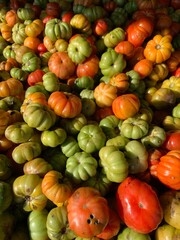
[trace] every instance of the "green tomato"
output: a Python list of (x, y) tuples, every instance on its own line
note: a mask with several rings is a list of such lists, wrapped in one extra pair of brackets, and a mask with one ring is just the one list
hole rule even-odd
[(43, 84), (36, 84), (32, 86), (30, 86), (28, 87), (25, 92), (25, 98), (28, 97), (29, 94), (36, 92), (41, 92), (48, 98), (49, 97), (49, 93), (45, 88)]
[(60, 206), (62, 207), (55, 207), (50, 210), (47, 217), (46, 228), (47, 226), (47, 232), (49, 239), (54, 240), (61, 239), (66, 240), (70, 240), (75, 238), (75, 234), (74, 233), (69, 227), (68, 223), (68, 219), (67, 210), (65, 206)]
[(10, 74), (12, 78), (15, 78), (23, 82), (24, 81), (26, 81), (28, 76), (28, 72), (27, 71), (23, 71), (22, 69), (17, 67), (13, 67), (12, 69), (11, 67)]
[(36, 70), (41, 68), (41, 62), (40, 58), (34, 53), (32, 52), (29, 52), (25, 53), (22, 57), (22, 69), (23, 71), (32, 72)]
[(150, 126), (148, 133), (145, 137), (141, 138), (141, 142), (147, 147), (160, 147), (162, 145), (166, 138), (166, 134), (165, 130), (161, 127), (157, 126)]
[(48, 36), (51, 40), (55, 42), (57, 40), (61, 38), (62, 39), (69, 40), (71, 38), (72, 34), (72, 28), (70, 24), (66, 22), (64, 22), (57, 18), (52, 18), (54, 19), (51, 19), (46, 23), (44, 31), (46, 36)]
[(18, 144), (21, 143), (26, 142), (32, 137), (34, 133), (34, 129), (28, 126), (28, 124), (24, 122), (15, 122), (7, 127), (5, 131), (5, 136), (6, 138), (14, 143)]
[(80, 94), (81, 99), (85, 98), (94, 100), (94, 91), (92, 90), (87, 89), (83, 89), (80, 93), (79, 96)]
[(79, 35), (71, 40), (69, 44), (67, 49), (68, 55), (74, 63), (79, 64), (83, 62), (88, 57), (89, 57), (92, 52), (92, 48), (90, 44), (87, 40), (87, 39)]
[(87, 120), (86, 116), (82, 113), (79, 114), (79, 115), (71, 119), (61, 119), (60, 124), (60, 126), (64, 128), (68, 134), (73, 135), (77, 135), (81, 129), (81, 128), (87, 124)]
[(162, 124), (164, 129), (167, 130), (179, 130), (180, 128), (180, 118), (175, 117), (168, 115), (163, 119), (163, 120)]
[(180, 103), (177, 104), (177, 105), (173, 107), (172, 112), (172, 117), (179, 118), (180, 118)]
[(139, 73), (134, 70), (129, 70), (131, 71), (126, 72), (127, 77), (128, 75), (129, 82), (129, 86), (128, 90), (131, 92), (133, 92), (140, 86), (142, 78), (141, 80), (141, 78), (139, 74)]
[(145, 120), (132, 117), (130, 118), (128, 118), (122, 122), (121, 129), (120, 127), (121, 133), (122, 135), (130, 139), (139, 139), (147, 135), (149, 129), (149, 125)]
[(62, 152), (66, 157), (70, 157), (74, 155), (75, 153), (80, 151), (80, 148), (78, 143), (76, 139), (77, 138), (75, 138), (72, 136), (68, 136), (64, 142), (62, 143), (60, 147), (61, 147)]
[(31, 8), (18, 8), (17, 13), (18, 18), (24, 21), (26, 20), (30, 20), (34, 19), (35, 15), (35, 13), (33, 9)]
[(100, 165), (102, 166), (105, 173), (109, 181), (119, 183), (121, 182), (127, 177), (129, 172), (128, 171), (129, 165), (127, 161), (123, 152), (119, 150), (116, 146), (110, 145), (112, 146), (105, 146), (100, 149), (99, 153), (100, 161)]
[(120, 119), (119, 119), (114, 115), (110, 115), (102, 119), (99, 123), (99, 125), (102, 129), (108, 139), (114, 138), (116, 136), (120, 133), (119, 125), (120, 121)]
[(25, 32), (25, 29), (26, 25), (24, 23), (19, 22), (15, 23), (15, 24), (12, 29), (12, 38), (14, 42), (14, 43), (19, 44), (23, 44), (25, 39), (27, 36)]
[(41, 133), (41, 141), (44, 146), (53, 147), (55, 147), (62, 144), (65, 140), (67, 136), (67, 135), (66, 131), (62, 128), (58, 128), (60, 127), (57, 128), (52, 130), (46, 130)]
[(149, 234), (145, 234), (139, 233), (128, 227), (126, 227), (122, 232), (118, 234), (117, 239), (118, 240), (126, 240), (124, 239), (133, 240), (151, 240), (150, 236)]
[(78, 134), (77, 138), (79, 146), (82, 150), (88, 153), (94, 153), (99, 151), (105, 144), (106, 140), (106, 136), (103, 131), (101, 127), (99, 125), (93, 124), (88, 124), (84, 126), (83, 126)]
[(10, 176), (12, 172), (11, 167), (11, 163), (9, 158), (4, 154), (0, 154), (0, 180), (4, 180), (10, 177)]
[(95, 86), (94, 79), (92, 77), (88, 76), (81, 76), (83, 77), (76, 78), (73, 85), (74, 89), (78, 91), (83, 91), (81, 90), (86, 89), (93, 90), (94, 88), (94, 84)]
[(95, 114), (96, 108), (97, 107), (95, 101), (92, 99), (84, 98), (81, 100), (82, 104), (82, 111), (81, 109), (82, 114), (84, 114), (86, 118), (93, 116)]
[(0, 214), (9, 208), (12, 202), (13, 198), (13, 194), (12, 189), (10, 183), (2, 181), (0, 181)]
[(112, 13), (111, 14), (110, 18), (112, 21), (114, 25), (114, 26), (118, 27), (122, 26), (126, 23), (128, 16), (128, 15), (127, 11), (123, 8), (119, 7), (116, 7)]
[(53, 168), (53, 169), (62, 173), (64, 173), (66, 166), (67, 157), (63, 154), (61, 148), (58, 146), (53, 148), (49, 147), (44, 150), (43, 149), (42, 156)]
[(48, 213), (49, 212), (45, 209), (41, 210), (35, 210), (31, 211), (28, 217), (28, 227), (31, 239), (36, 240), (48, 240), (47, 230), (46, 226), (46, 222)]
[(106, 11), (105, 10), (102, 6), (98, 5), (93, 5), (90, 7), (85, 7), (83, 8), (81, 13), (86, 16), (89, 21), (91, 22), (95, 22), (97, 19), (102, 18), (106, 15)]
[(119, 53), (116, 53), (114, 49), (110, 48), (108, 48), (101, 56), (99, 63), (100, 71), (101, 69), (102, 74), (106, 76), (111, 77), (116, 74), (119, 73), (121, 73), (125, 68), (127, 64), (125, 59), (123, 55)]
[(42, 79), (43, 81), (43, 85), (45, 89), (49, 92), (58, 91), (60, 89), (60, 85), (59, 78), (52, 72), (47, 72), (43, 75)]
[(98, 165), (97, 161), (90, 153), (84, 152), (77, 152), (72, 156), (67, 159), (66, 165), (66, 169), (65, 173), (68, 178), (72, 179), (74, 183), (78, 184), (82, 182), (83, 181), (85, 181), (91, 177), (95, 176), (97, 171), (97, 167)]
[(135, 174), (143, 172), (148, 169), (148, 152), (145, 147), (140, 141), (136, 140), (131, 140), (126, 144), (124, 153), (129, 165), (129, 173), (131, 174)]
[(55, 124), (56, 120), (57, 119), (55, 114), (48, 106), (42, 105), (38, 103), (30, 103), (26, 108), (23, 114), (23, 118), (25, 122), (30, 126), (28, 127), (36, 128), (37, 130), (42, 131), (47, 130)]
[(102, 170), (104, 169), (99, 169), (96, 174), (95, 176), (91, 177), (85, 181), (80, 184), (83, 186), (92, 187), (96, 189), (100, 192), (102, 196), (106, 196), (110, 191), (111, 189), (112, 183), (107, 177), (104, 171)]
[(18, 98), (14, 96), (9, 96), (5, 97), (1, 99), (0, 100), (0, 109), (9, 110), (15, 110), (19, 111), (22, 104), (21, 100)]
[(30, 141), (32, 142), (27, 142), (21, 143), (14, 148), (12, 153), (12, 157), (15, 162), (19, 164), (22, 164), (33, 159), (37, 157), (41, 154), (42, 150), (42, 148), (41, 143), (37, 142)]
[(130, 140), (127, 138), (121, 135), (117, 135), (119, 136), (116, 136), (107, 140), (106, 142), (106, 146), (110, 146), (112, 145), (117, 147), (118, 149), (123, 151), (124, 150), (126, 145)]
[(120, 42), (124, 40), (125, 40), (125, 32), (122, 28), (118, 27), (116, 28), (115, 28), (109, 32), (104, 36), (104, 42), (105, 46), (109, 48), (113, 48)]

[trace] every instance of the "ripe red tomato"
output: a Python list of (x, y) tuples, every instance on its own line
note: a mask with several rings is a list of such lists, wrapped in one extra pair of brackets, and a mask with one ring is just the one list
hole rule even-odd
[(69, 11), (65, 12), (62, 16), (62, 18), (61, 18), (63, 22), (70, 23), (70, 21), (74, 14), (72, 11)]
[(132, 22), (128, 25), (126, 32), (127, 32), (127, 40), (132, 43), (135, 47), (138, 47), (142, 45), (145, 39), (151, 35), (153, 31), (154, 27), (154, 25), (151, 19), (147, 17), (144, 17)]
[(179, 77), (180, 77), (180, 67), (178, 67), (173, 73), (174, 76)]
[(29, 85), (30, 86), (32, 86), (39, 82), (42, 82), (43, 81), (42, 78), (45, 72), (43, 70), (39, 69), (35, 70), (34, 72), (32, 72), (28, 75), (27, 82)]
[(109, 207), (106, 198), (105, 198), (101, 196), (99, 191), (94, 188), (90, 187), (80, 187), (75, 190), (75, 191), (71, 196), (68, 201), (67, 207), (68, 215), (69, 227), (74, 231), (77, 236), (84, 238), (90, 238), (96, 236), (96, 235), (101, 233), (107, 225), (109, 221)]
[(176, 130), (174, 131), (170, 131), (166, 133), (166, 138), (165, 142), (164, 142), (162, 147), (170, 151), (171, 150), (180, 150), (180, 130)]
[(158, 227), (161, 222), (163, 218), (163, 211), (160, 204), (158, 197), (156, 193), (149, 184), (143, 181), (136, 178), (129, 176), (123, 182), (119, 184), (116, 194), (117, 208), (119, 215), (122, 220), (127, 226), (140, 233), (147, 234), (151, 232)]
[(37, 49), (39, 53), (43, 52), (43, 53), (47, 51), (47, 49), (44, 44), (45, 43), (40, 43), (37, 48)]

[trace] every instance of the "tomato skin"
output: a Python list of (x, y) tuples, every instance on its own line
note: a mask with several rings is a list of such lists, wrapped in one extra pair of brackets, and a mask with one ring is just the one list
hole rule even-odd
[(180, 150), (180, 131), (178, 130), (176, 131), (170, 131), (166, 133), (166, 139), (162, 146), (164, 148), (167, 150)]
[(158, 197), (156, 193), (149, 184), (143, 181), (133, 177), (129, 176), (119, 185), (116, 194), (117, 209), (121, 219), (127, 226), (140, 233), (147, 234), (151, 232), (158, 227), (161, 222), (163, 218), (163, 213)]
[(173, 73), (174, 76), (179, 77), (180, 77), (180, 67), (178, 67)]

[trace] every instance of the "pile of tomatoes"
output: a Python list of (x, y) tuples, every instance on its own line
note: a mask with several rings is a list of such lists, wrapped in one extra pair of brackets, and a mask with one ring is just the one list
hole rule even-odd
[(180, 75), (180, 0), (174, 0), (54, 0), (36, 0), (32, 1), (18, 0), (0, 0), (0, 240), (8, 240), (56, 240), (65, 239), (108, 240), (139, 239), (171, 240), (180, 238)]

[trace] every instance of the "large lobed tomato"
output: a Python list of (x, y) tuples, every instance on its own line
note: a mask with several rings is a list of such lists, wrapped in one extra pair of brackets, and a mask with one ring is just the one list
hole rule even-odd
[(163, 217), (163, 213), (158, 197), (156, 193), (149, 184), (143, 181), (133, 177), (129, 176), (118, 186), (116, 194), (117, 209), (120, 217), (127, 226), (140, 233), (147, 234), (151, 232), (158, 227), (161, 222)]
[(104, 230), (107, 225), (109, 221), (109, 207), (106, 198), (102, 197), (99, 191), (94, 188), (90, 187), (78, 187), (74, 192), (68, 200), (67, 208), (69, 225), (70, 229), (74, 231), (77, 236), (84, 238), (91, 238), (99, 234)]
[(132, 43), (135, 47), (138, 47), (142, 45), (145, 39), (151, 35), (153, 31), (154, 27), (154, 25), (151, 19), (147, 17), (144, 17), (132, 22), (128, 25), (126, 32), (127, 30), (127, 40)]

